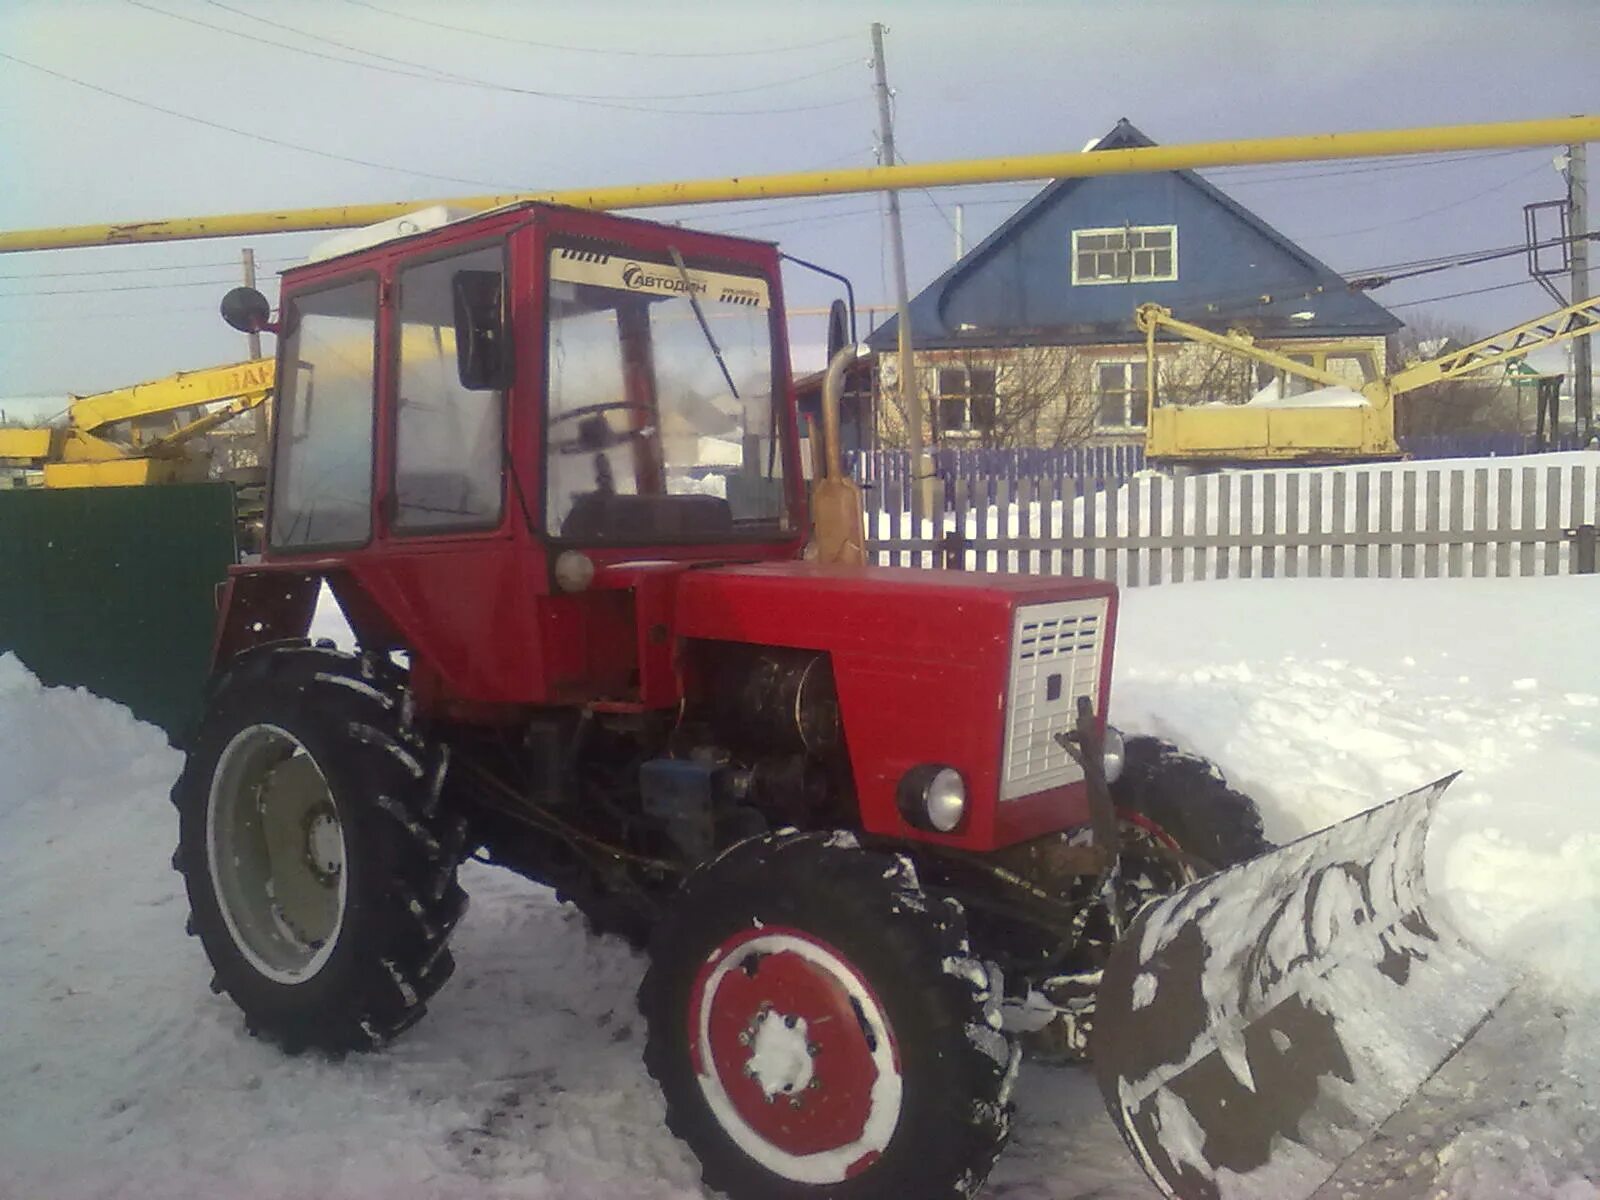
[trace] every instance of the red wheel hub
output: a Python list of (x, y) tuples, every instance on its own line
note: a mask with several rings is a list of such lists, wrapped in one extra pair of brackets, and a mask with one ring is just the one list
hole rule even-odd
[(901, 1107), (898, 1048), (880, 1002), (866, 981), (835, 948), (794, 928), (768, 926), (744, 931), (722, 944), (697, 972), (688, 1012), (693, 1064), (709, 1103), (735, 1141), (767, 1166), (791, 1178), (806, 1178), (803, 1159), (835, 1180), (860, 1172), (876, 1158), (892, 1133)]

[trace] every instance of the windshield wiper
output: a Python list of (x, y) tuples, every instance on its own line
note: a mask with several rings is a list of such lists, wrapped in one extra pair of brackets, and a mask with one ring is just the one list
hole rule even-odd
[(676, 247), (669, 246), (668, 250), (684, 284), (685, 293), (692, 307), (693, 312), (720, 368), (724, 378), (734, 399), (742, 404), (742, 399), (739, 394), (723, 355), (706, 318), (696, 295), (693, 284), (687, 271), (683, 257)]

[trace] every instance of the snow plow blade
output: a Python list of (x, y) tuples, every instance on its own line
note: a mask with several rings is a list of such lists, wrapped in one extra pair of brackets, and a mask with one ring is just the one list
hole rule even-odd
[(1108, 1110), (1130, 1148), (1164, 1194), (1186, 1200), (1275, 1200), (1371, 1194), (1350, 1176), (1370, 1139), (1405, 1106), (1498, 1007), (1513, 984), (1513, 972), (1489, 960), (1452, 928), (1442, 900), (1430, 895), (1424, 868), (1429, 829), (1450, 776), (1257, 859), (1195, 883), (1144, 910), (1111, 955), (1099, 994), (1091, 1057)]

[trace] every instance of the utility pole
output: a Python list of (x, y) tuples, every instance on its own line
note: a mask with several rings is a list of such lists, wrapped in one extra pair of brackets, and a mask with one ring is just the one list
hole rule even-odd
[[(243, 281), (245, 287), (253, 289), (256, 287), (256, 269), (253, 249), (247, 247), (242, 249)], [(247, 334), (249, 352), (251, 359), (257, 359), (261, 357), (260, 334), (253, 330)]]
[[(1568, 146), (1569, 225), (1571, 274), (1570, 293), (1573, 304), (1590, 297), (1586, 143), (1578, 142)], [(1593, 416), (1591, 337), (1586, 334), (1573, 340), (1573, 390), (1575, 422), (1586, 442), (1594, 433)]]
[[(267, 405), (270, 401), (265, 401), (254, 408), (250, 415), (252, 427), (250, 441), (251, 448), (256, 456), (257, 468), (264, 476), (268, 460)], [(256, 267), (253, 249), (247, 247), (242, 249), (243, 282), (244, 286), (254, 289), (256, 285)], [(262, 357), (260, 336), (258, 332), (252, 331), (247, 334), (249, 355), (253, 361)]]
[(965, 252), (964, 225), (964, 206), (958, 203), (955, 207), (955, 256), (958, 262)]
[[(920, 532), (920, 523), (929, 506), (924, 503), (926, 482), (931, 473), (924, 449), (922, 400), (914, 370), (903, 235), (898, 191), (891, 189), (887, 193), (895, 283), (898, 332), (898, 373), (900, 394), (908, 425), (913, 484), (911, 498), (914, 527)], [(874, 22), (871, 27), (876, 91), (880, 121), (881, 164), (891, 166), (896, 164), (889, 90), (887, 83), (883, 41), (884, 25)]]

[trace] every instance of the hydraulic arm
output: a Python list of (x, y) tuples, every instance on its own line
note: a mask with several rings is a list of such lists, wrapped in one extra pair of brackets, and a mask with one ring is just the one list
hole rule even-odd
[[(41, 469), (46, 487), (117, 486), (181, 481), (203, 475), (206, 463), (194, 453), (192, 441), (261, 404), (271, 394), (276, 370), (272, 359), (261, 359), (178, 373), (164, 378), (75, 399), (69, 407), (67, 423), (62, 426), (0, 430), (0, 466)], [(223, 403), (207, 412), (154, 435), (138, 428), (140, 420)]]

